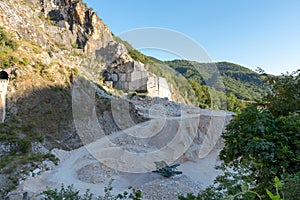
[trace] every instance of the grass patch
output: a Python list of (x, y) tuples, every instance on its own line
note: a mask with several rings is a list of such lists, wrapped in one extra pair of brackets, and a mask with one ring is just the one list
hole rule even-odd
[(28, 66), (30, 62), (31, 61), (27, 58), (26, 57), (22, 58), (22, 60), (19, 60), (19, 64), (23, 66)]
[(1, 160), (0, 165), (0, 170), (4, 168), (11, 163), (14, 159), (14, 157), (9, 155), (4, 155), (0, 157), (0, 162)]
[(5, 50), (0, 52), (0, 68), (5, 69), (12, 67), (18, 64), (19, 64), (19, 60), (16, 56), (12, 55), (13, 52), (9, 50)]
[(28, 157), (27, 158), (28, 162), (29, 161), (33, 166), (35, 162), (41, 162), (45, 160), (49, 160), (53, 162), (56, 166), (58, 164), (59, 160), (60, 159), (56, 158), (53, 154), (47, 153), (49, 154), (35, 154)]
[(7, 47), (13, 50), (14, 51), (16, 51), (18, 49), (18, 45), (17, 42), (13, 41), (15, 40), (10, 39), (11, 37), (11, 35), (10, 35), (5, 31), (4, 30), (1, 26), (0, 29), (0, 46), (5, 47)]
[[(22, 174), (29, 174), (29, 172), (41, 167), (43, 161), (48, 160), (52, 161), (56, 166), (60, 160), (53, 155), (51, 154), (32, 154), (26, 153), (28, 154), (15, 154), (0, 156), (0, 174), (7, 175), (8, 179), (6, 181), (6, 187), (2, 189), (3, 194), (7, 194), (8, 191), (14, 190), (19, 183), (19, 178), (22, 177)], [(1, 200), (1, 195), (0, 198)]]
[(21, 139), (18, 136), (18, 134), (22, 134), (26, 136), (25, 138), (26, 138), (31, 141), (38, 141), (39, 136), (43, 137), (41, 135), (36, 132), (36, 125), (34, 121), (22, 122), (18, 120), (15, 116), (9, 116), (5, 122), (5, 123), (0, 124), (0, 142), (5, 143), (19, 143)]

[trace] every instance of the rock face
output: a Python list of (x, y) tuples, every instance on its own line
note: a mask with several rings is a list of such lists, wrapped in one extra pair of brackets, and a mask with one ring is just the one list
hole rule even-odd
[(142, 63), (135, 61), (131, 62), (128, 62), (123, 64), (116, 67), (109, 67), (103, 72), (104, 78), (105, 76), (105, 81), (112, 81), (113, 83), (113, 87), (120, 90), (129, 91), (147, 91), (147, 87), (148, 73), (144, 68), (144, 66)]
[[(82, 49), (87, 53), (94, 53), (96, 49), (106, 46), (108, 42), (113, 40), (112, 36), (108, 28), (96, 14), (93, 10), (88, 8), (82, 1), (62, 0), (43, 0), (41, 4), (42, 6), (42, 11), (45, 17), (53, 21), (59, 27), (56, 29), (64, 29), (67, 34), (63, 33), (63, 34), (60, 41), (68, 39), (65, 44), (66, 45), (70, 44), (77, 48)], [(73, 35), (71, 37), (67, 38), (63, 36)], [(57, 33), (57, 30), (54, 30), (54, 33)]]
[(96, 51), (96, 56), (105, 61), (106, 65), (105, 69), (101, 72), (104, 77), (106, 82), (112, 82), (112, 86), (117, 89), (127, 91), (147, 91), (148, 72), (144, 69), (144, 65), (140, 62), (134, 61), (129, 55), (125, 46), (122, 44), (115, 42), (111, 42), (104, 48), (99, 49), (101, 50)]
[(118, 43), (114, 41), (112, 41), (108, 43), (108, 45), (97, 50), (96, 51), (96, 56), (104, 62), (106, 63), (106, 67), (115, 67), (119, 65), (121, 65), (128, 62), (132, 62), (133, 60), (128, 54), (128, 52), (126, 48), (123, 44)]
[(148, 95), (151, 97), (156, 97), (167, 98), (170, 100), (172, 100), (172, 96), (170, 88), (166, 79), (161, 77), (157, 77), (153, 75), (151, 76), (149, 76), (148, 79), (147, 85)]
[[(112, 34), (108, 28), (96, 14), (93, 10), (88, 8), (82, 1), (74, 0), (28, 0), (29, 4), (20, 5), (14, 0), (8, 0), (0, 3), (0, 26), (5, 27), (10, 30), (15, 31), (20, 39), (25, 39), (41, 45), (43, 49), (53, 50), (54, 49), (59, 50), (64, 49), (81, 54), (92, 56), (96, 55), (98, 59), (106, 64), (100, 62), (91, 64), (96, 66), (96, 70), (101, 71), (106, 75), (106, 81), (111, 81), (114, 88), (126, 91), (147, 91), (148, 74), (142, 63), (134, 61), (128, 53), (124, 45), (114, 41)], [(160, 84), (161, 88), (157, 93), (153, 93), (152, 96), (169, 97), (171, 96), (164, 86), (169, 86), (167, 84)], [(160, 82), (166, 82), (163, 78)]]
[[(0, 26), (15, 33), (19, 40), (26, 40), (39, 46), (43, 49), (49, 51), (49, 55), (42, 56), (47, 64), (51, 63), (51, 57), (54, 59), (64, 59), (65, 64), (67, 61), (64, 56), (53, 55), (53, 51), (62, 52), (62, 51), (75, 53), (93, 58), (96, 58), (97, 62), (88, 62), (89, 67), (95, 67), (94, 74), (101, 72), (105, 75), (106, 81), (111, 82), (112, 87), (120, 90), (129, 91), (147, 91), (148, 78), (148, 74), (142, 63), (133, 60), (128, 53), (124, 45), (114, 41), (112, 34), (108, 28), (96, 14), (93, 10), (88, 8), (81, 0), (27, 0), (26, 3), (21, 4), (16, 0), (6, 0), (0, 2)], [(169, 90), (162, 86), (169, 87), (164, 79), (157, 78), (160, 83), (164, 82), (152, 96), (166, 97), (170, 97)], [(67, 64), (72, 65), (72, 63)]]
[[(95, 51), (107, 46), (109, 42), (113, 41), (113, 36), (108, 28), (96, 14), (93, 10), (88, 8), (81, 0), (27, 0), (21, 2), (17, 0), (4, 0), (0, 2), (0, 27), (8, 33), (10, 38), (14, 40), (19, 44), (19, 48), (9, 56), (13, 56), (17, 60), (10, 67), (14, 69), (14, 77), (8, 86), (6, 107), (7, 115), (13, 116), (18, 115), (23, 124), (34, 124), (36, 130), (39, 134), (44, 135), (47, 148), (60, 147), (66, 149), (78, 148), (81, 144), (76, 137), (76, 132), (72, 118), (71, 91), (73, 82), (78, 74), (77, 70), (86, 59), (84, 58), (94, 58)], [(4, 107), (6, 98), (1, 98), (0, 112), (1, 117), (0, 121), (4, 120), (5, 111)], [(5, 94), (4, 87), (6, 80), (1, 81), (1, 97)], [(100, 70), (99, 65), (95, 65), (98, 75)]]
[[(10, 1), (6, 0), (8, 1), (1, 1), (0, 4), (0, 26), (5, 28), (6, 29), (16, 32), (16, 33), (20, 40), (22, 38), (38, 43), (44, 47), (48, 46), (49, 48), (51, 44), (51, 41), (44, 36), (39, 29), (42, 25), (42, 24), (41, 20), (38, 20), (36, 10), (32, 9), (29, 7), (25, 6), (21, 6), (21, 5), (10, 0)], [(36, 26), (33, 22), (33, 21), (38, 22)], [(37, 1), (35, 5), (39, 5)], [(20, 14), (21, 12), (23, 15), (22, 17)]]
[[(109, 29), (96, 14), (93, 10), (88, 8), (82, 1), (72, 0), (28, 0), (29, 4), (22, 5), (12, 0), (8, 0), (0, 3), (0, 26), (5, 27), (16, 32), (19, 37), (41, 44), (45, 48), (53, 48), (58, 44), (67, 49), (76, 48), (84, 50), (87, 53), (94, 53), (96, 49), (106, 46), (113, 38)], [(50, 23), (43, 23), (44, 20), (48, 21)]]

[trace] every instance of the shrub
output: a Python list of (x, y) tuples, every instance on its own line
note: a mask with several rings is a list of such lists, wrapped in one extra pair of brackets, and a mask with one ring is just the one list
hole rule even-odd
[(15, 51), (16, 49), (17, 51), (18, 45), (15, 41), (14, 41), (10, 39), (9, 40), (7, 33), (3, 30), (4, 29), (0, 27), (0, 46), (7, 47), (8, 47)]
[(44, 197), (43, 199), (46, 200), (91, 200), (93, 195), (87, 189), (86, 193), (83, 198), (79, 195), (79, 191), (75, 189), (74, 189), (73, 185), (67, 186), (67, 188), (64, 187), (64, 185), (62, 185), (60, 190), (56, 189), (52, 190), (47, 190), (41, 193)]
[(18, 145), (20, 152), (24, 153), (24, 154), (29, 152), (31, 150), (31, 146), (32, 146), (30, 141), (26, 138), (22, 138), (24, 139), (20, 139), (18, 142)]
[(263, 100), (267, 103), (264, 104), (267, 109), (270, 110), (272, 114), (276, 116), (280, 116), (287, 115), (292, 112), (300, 112), (300, 69), (291, 73), (283, 74), (280, 76), (271, 76), (264, 74), (265, 80), (271, 87), (271, 90)]
[(136, 190), (131, 187), (127, 188), (132, 191), (130, 192), (126, 191), (122, 194), (113, 195), (112, 193), (111, 193), (113, 189), (111, 185), (113, 180), (111, 180), (108, 185), (108, 186), (104, 188), (104, 192), (105, 192), (104, 196), (95, 197), (93, 198), (94, 194), (89, 191), (91, 190), (86, 190), (86, 192), (84, 195), (80, 195), (78, 190), (75, 189), (73, 185), (67, 186), (66, 189), (64, 185), (62, 185), (60, 190), (56, 189), (52, 190), (54, 189), (47, 190), (41, 193), (43, 200), (90, 200), (94, 199), (101, 200), (113, 200), (124, 199), (141, 200), (142, 196), (141, 191), (137, 190)]
[(72, 44), (72, 48), (78, 49), (78, 44), (76, 42)]

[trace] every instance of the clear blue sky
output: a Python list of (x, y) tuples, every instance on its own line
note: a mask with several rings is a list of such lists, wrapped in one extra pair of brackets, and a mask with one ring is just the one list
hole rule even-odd
[[(227, 61), (237, 63), (252, 69), (260, 67), (273, 74), (300, 69), (300, 0), (294, 0), (205, 0), (125, 0), (84, 0), (87, 4), (95, 10), (99, 16), (109, 27), (115, 35), (133, 29), (147, 27), (157, 27), (171, 29), (182, 33), (192, 38), (204, 48), (213, 61)], [(159, 59), (168, 59), (169, 56), (161, 54)]]

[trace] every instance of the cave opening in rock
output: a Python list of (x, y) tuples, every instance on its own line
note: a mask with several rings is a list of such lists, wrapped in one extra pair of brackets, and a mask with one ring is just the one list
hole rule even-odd
[(4, 71), (1, 71), (0, 74), (0, 79), (4, 79), (8, 80), (8, 73)]

